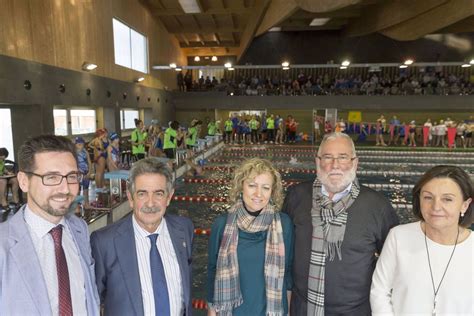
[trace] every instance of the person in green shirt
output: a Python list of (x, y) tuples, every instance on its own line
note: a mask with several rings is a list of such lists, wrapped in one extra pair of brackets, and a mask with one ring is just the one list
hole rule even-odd
[(5, 148), (0, 148), (0, 210), (8, 210), (8, 204), (6, 192), (8, 184), (11, 185), (12, 189), (13, 202), (15, 203), (15, 210), (19, 208), (19, 186), (18, 181), (14, 172), (7, 170), (5, 163), (6, 159), (9, 154), (8, 150)]
[(229, 198), (233, 204), (226, 214), (219, 215), (212, 226), (208, 249), (207, 298), (209, 308), (208, 315), (216, 315), (216, 311), (223, 315), (245, 316), (288, 315), (288, 299), (291, 295), (292, 283), (293, 225), (289, 216), (279, 211), (283, 201), (283, 192), (280, 175), (268, 160), (253, 158), (243, 163), (236, 171), (229, 194)]
[(185, 143), (188, 150), (192, 150), (196, 144), (198, 134), (199, 134), (201, 128), (202, 122), (202, 121), (195, 119), (191, 122), (191, 126), (188, 130), (187, 134), (185, 138)]
[(214, 120), (212, 118), (211, 120), (208, 124), (207, 126), (208, 130), (208, 134), (209, 136), (213, 136), (215, 135), (217, 130), (217, 126)]
[(224, 122), (225, 138), (225, 143), (231, 143), (232, 141), (233, 123), (230, 117)]
[(251, 142), (249, 143), (253, 144), (254, 143), (259, 144), (259, 137), (258, 132), (259, 126), (260, 124), (255, 115), (254, 115), (251, 120), (250, 119), (249, 125), (251, 132)]
[(267, 128), (268, 138), (269, 143), (271, 144), (273, 143), (275, 134), (274, 133), (275, 126), (274, 117), (272, 113), (266, 120), (267, 124)]
[(135, 118), (135, 122), (136, 128), (132, 133), (131, 135), (132, 153), (137, 159), (137, 160), (144, 159), (146, 151), (145, 150), (145, 145), (147, 137), (147, 133), (145, 130), (143, 121)]
[(171, 159), (175, 159), (176, 150), (177, 146), (177, 131), (179, 127), (179, 122), (175, 121), (171, 121), (173, 122), (170, 122), (169, 126), (166, 130), (164, 135), (164, 139), (163, 150), (167, 158)]

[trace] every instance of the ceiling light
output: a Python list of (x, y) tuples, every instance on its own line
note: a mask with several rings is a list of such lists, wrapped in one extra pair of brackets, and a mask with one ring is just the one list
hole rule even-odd
[(311, 21), (310, 26), (321, 26), (326, 24), (330, 19), (331, 18), (315, 18)]
[(169, 66), (171, 68), (176, 68), (177, 67), (176, 63), (170, 63)]
[(201, 13), (201, 11), (200, 7), (197, 2), (197, 0), (178, 0), (184, 12), (187, 13), (193, 14), (197, 13)]
[(405, 65), (409, 65), (413, 64), (414, 61), (412, 59), (408, 59), (404, 61), (404, 63)]
[(473, 58), (470, 62), (471, 65), (474, 64), (474, 60)]
[(289, 62), (287, 61), (283, 61), (285, 62), (282, 62), (281, 66), (282, 64), (282, 67), (289, 67)]
[(224, 64), (224, 67), (227, 68), (231, 68), (232, 66), (233, 65), (229, 62), (228, 62)]
[(134, 82), (141, 82), (145, 80), (145, 78), (143, 77), (139, 77), (135, 79)]
[(277, 32), (281, 31), (281, 27), (273, 27), (269, 29), (268, 32)]
[(228, 69), (229, 71), (233, 71), (235, 69), (233, 67), (229, 67)]
[(215, 62), (216, 61), (218, 60), (217, 56), (212, 56), (211, 60)]
[(408, 65), (407, 65), (403, 64), (405, 65), (400, 65), (399, 68), (404, 69), (404, 68), (408, 68)]
[(464, 64), (462, 64), (461, 67), (464, 68), (471, 67), (471, 64), (469, 63), (470, 64), (466, 63)]
[(199, 56), (195, 56), (194, 60), (195, 62), (199, 62), (200, 61), (200, 57)]
[(284, 67), (281, 69), (285, 70), (289, 70), (291, 68), (287, 67)]
[(347, 69), (347, 66), (341, 66), (340, 69), (345, 70), (343, 69)]
[(346, 67), (348, 67), (350, 65), (350, 61), (348, 60), (344, 60), (341, 64), (341, 66)]
[(82, 65), (82, 70), (87, 71), (91, 71), (97, 68), (98, 67), (97, 65), (92, 63), (84, 62)]
[(177, 67), (176, 66), (175, 71), (179, 72), (183, 70), (182, 69), (181, 67)]

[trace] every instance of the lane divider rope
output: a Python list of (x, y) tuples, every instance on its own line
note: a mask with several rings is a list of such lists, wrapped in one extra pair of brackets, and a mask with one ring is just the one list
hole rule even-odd
[[(379, 170), (358, 170), (356, 174), (365, 175), (372, 175), (395, 176), (420, 176), (424, 174), (424, 172), (414, 171), (399, 171), (389, 170), (385, 171)], [(296, 173), (315, 174), (317, 170), (313, 169), (287, 168), (282, 169), (278, 169), (280, 173)], [(203, 168), (204, 170), (219, 171), (226, 171), (231, 172), (236, 168), (232, 166), (204, 166)], [(400, 163), (393, 163), (375, 164), (371, 164), (361, 163), (360, 166), (371, 165), (400, 165)], [(470, 168), (474, 168), (474, 164), (460, 164), (459, 167), (464, 166)], [(474, 171), (464, 170), (469, 173), (474, 173)], [(428, 164), (428, 166), (434, 166), (437, 164)]]
[[(398, 155), (403, 156), (408, 154), (417, 155), (432, 155), (434, 154), (440, 156), (444, 155), (451, 156), (470, 156), (474, 155), (473, 152), (442, 151), (432, 151), (422, 150), (418, 151), (414, 149), (410, 151), (388, 150), (360, 150), (356, 148), (356, 152), (362, 154), (383, 154)], [(244, 151), (258, 151), (267, 152), (271, 151), (282, 152), (302, 152), (317, 153), (317, 147), (311, 147), (314, 149), (291, 149), (280, 147), (260, 147), (232, 148), (225, 148), (225, 146), (222, 150), (223, 152)]]
[[(278, 153), (270, 153), (266, 152), (261, 155), (256, 155), (252, 153), (239, 154), (233, 153), (221, 153), (220, 157), (253, 157), (260, 156), (273, 158), (274, 157), (284, 157), (307, 158), (314, 158), (316, 154), (300, 154)], [(404, 155), (403, 158), (420, 159), (420, 158), (433, 160), (434, 159), (451, 160), (460, 161), (458, 160), (466, 161), (470, 161), (474, 160), (474, 154), (470, 157), (440, 157), (433, 155), (425, 157), (422, 157), (414, 155)], [(390, 156), (378, 155), (360, 154), (358, 153), (357, 157), (363, 159), (373, 159), (392, 160), (402, 158), (397, 155)], [(216, 158), (208, 160), (211, 161), (215, 161)]]
[[(415, 186), (412, 184), (401, 184), (391, 183), (387, 184), (371, 183), (363, 183), (365, 186), (378, 189), (395, 188), (411, 189)], [(189, 183), (195, 183), (218, 184), (229, 184), (231, 180), (221, 179), (209, 179), (189, 178), (185, 178), (182, 182)], [(283, 186), (289, 186), (301, 183), (303, 181), (297, 180), (282, 180)]]
[[(217, 197), (195, 196), (183, 196), (175, 195), (172, 200), (179, 201), (190, 202), (205, 203), (212, 202), (228, 202), (228, 198), (226, 197)], [(413, 207), (409, 204), (392, 203), (393, 208), (405, 208), (409, 209)]]
[(207, 304), (206, 300), (200, 299), (192, 299), (192, 306), (194, 309), (203, 310), (207, 309)]

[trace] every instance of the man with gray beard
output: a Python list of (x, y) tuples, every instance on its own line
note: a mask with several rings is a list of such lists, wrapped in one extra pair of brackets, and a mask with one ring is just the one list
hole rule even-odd
[(153, 158), (148, 158), (136, 162), (131, 169), (127, 194), (132, 214), (113, 224), (91, 234), (92, 254), (95, 260), (95, 267), (97, 286), (105, 315), (191, 315), (191, 288), (193, 225), (190, 219), (168, 214), (166, 210), (174, 193), (174, 182), (171, 168)]
[(19, 170), (18, 179), (22, 191), (28, 194), (27, 203), (7, 222), (0, 224), (0, 315), (99, 315), (99, 300), (96, 288), (87, 225), (83, 220), (68, 212), (70, 206), (77, 195), (82, 176), (78, 169), (75, 148), (71, 141), (65, 137), (50, 135), (42, 135), (27, 140), (21, 147), (18, 153)]
[(337, 132), (325, 135), (322, 141), (316, 157), (317, 177), (315, 181), (306, 182), (290, 187), (287, 193), (282, 211), (287, 213), (293, 221), (295, 230), (295, 248), (293, 267), (293, 285), (290, 309), (290, 314), (299, 316), (314, 315), (371, 315), (369, 298), (372, 275), (375, 267), (377, 255), (381, 250), (389, 229), (398, 224), (398, 219), (390, 203), (382, 194), (359, 184), (356, 175), (358, 162), (353, 141), (347, 134)]

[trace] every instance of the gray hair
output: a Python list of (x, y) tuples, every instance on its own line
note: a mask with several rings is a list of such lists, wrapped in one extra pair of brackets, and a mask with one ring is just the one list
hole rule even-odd
[(161, 162), (154, 158), (147, 158), (135, 162), (130, 170), (129, 176), (128, 187), (129, 192), (133, 195), (135, 191), (135, 182), (137, 177), (144, 174), (158, 174), (164, 176), (166, 180), (166, 193), (169, 194), (173, 190), (174, 186), (174, 180), (173, 176), (172, 171), (169, 166), (165, 163)]
[(349, 143), (350, 141), (353, 157), (355, 157), (356, 156), (356, 152), (354, 143), (351, 137), (348, 135), (344, 133), (338, 132), (331, 132), (333, 133), (326, 134), (323, 138), (319, 147), (317, 155), (319, 156), (321, 153), (322, 149), (326, 142), (327, 142), (341, 138), (346, 139)]

